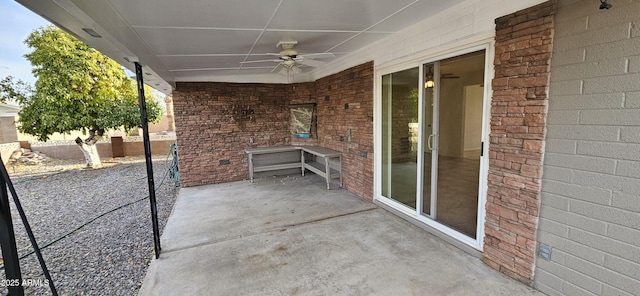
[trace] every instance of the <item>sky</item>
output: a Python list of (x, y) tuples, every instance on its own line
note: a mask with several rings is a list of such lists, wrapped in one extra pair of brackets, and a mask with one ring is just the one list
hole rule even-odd
[(37, 81), (31, 72), (31, 65), (28, 60), (23, 56), (31, 51), (23, 42), (31, 32), (37, 28), (49, 25), (50, 23), (38, 15), (32, 12), (18, 3), (12, 0), (4, 0), (0, 2), (0, 78), (11, 76), (29, 83), (32, 85)]
[[(32, 67), (30, 62), (23, 56), (31, 51), (24, 43), (29, 34), (38, 28), (50, 25), (48, 21), (13, 0), (0, 0), (0, 79), (10, 76), (28, 83), (33, 86), (37, 79), (32, 75), (31, 71)], [(124, 69), (129, 77), (136, 74)], [(161, 106), (165, 102), (161, 100)], [(16, 102), (8, 102), (14, 104)]]

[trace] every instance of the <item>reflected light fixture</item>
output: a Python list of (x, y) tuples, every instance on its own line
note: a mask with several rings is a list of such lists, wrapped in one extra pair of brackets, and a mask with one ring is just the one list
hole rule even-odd
[(429, 66), (429, 70), (426, 76), (425, 84), (424, 85), (425, 89), (432, 88), (434, 87), (433, 73), (433, 69), (430, 67)]
[(603, 10), (604, 9), (609, 9), (613, 6), (611, 4), (607, 3), (607, 0), (600, 0), (601, 4), (599, 7), (599, 9)]
[(434, 87), (434, 83), (433, 79), (429, 78), (428, 79), (425, 83), (425, 88), (432, 88)]

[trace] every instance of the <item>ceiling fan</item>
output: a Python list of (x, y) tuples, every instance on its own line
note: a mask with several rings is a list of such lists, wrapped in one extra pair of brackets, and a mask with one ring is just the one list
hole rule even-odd
[(314, 59), (332, 58), (336, 56), (332, 53), (313, 53), (301, 54), (293, 47), (299, 42), (295, 41), (281, 41), (275, 46), (282, 49), (279, 53), (265, 53), (268, 55), (277, 56), (277, 59), (263, 60), (249, 61), (241, 62), (241, 64), (268, 62), (275, 62), (280, 63), (275, 66), (272, 72), (276, 70), (280, 66), (282, 66), (279, 73), (283, 75), (296, 74), (303, 72), (297, 65), (298, 64), (313, 67), (318, 67), (326, 63)]

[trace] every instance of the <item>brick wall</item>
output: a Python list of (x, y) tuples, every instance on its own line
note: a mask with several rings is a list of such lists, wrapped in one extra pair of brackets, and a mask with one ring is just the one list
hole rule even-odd
[(496, 19), (496, 29), (495, 76), (492, 83), (493, 90), (489, 155), (489, 169), (483, 261), (490, 266), (531, 286), (534, 276), (536, 241), (536, 233), (538, 221), (546, 118), (548, 97), (547, 98), (554, 23), (555, 1), (549, 1), (539, 5)]
[[(373, 197), (373, 71), (373, 62), (368, 62), (327, 77), (317, 80), (315, 89), (317, 101), (318, 117), (318, 133), (320, 145), (342, 152), (343, 178), (343, 185), (348, 190), (371, 201)], [(351, 142), (348, 141), (347, 129), (351, 129)]]
[[(289, 111), (289, 93), (291, 86), (282, 84), (244, 84), (208, 82), (204, 83), (182, 83), (178, 83), (173, 94), (177, 141), (179, 149), (179, 164), (181, 172), (181, 183), (184, 187), (241, 180), (247, 178), (248, 174), (244, 149), (250, 147), (260, 147), (290, 144)], [(250, 144), (250, 137), (254, 137), (254, 144)]]
[(534, 286), (549, 295), (640, 295), (640, 0), (627, 1), (609, 0), (613, 7), (608, 10), (599, 10), (597, 1), (586, 3), (576, 0), (561, 0), (558, 5), (556, 17), (548, 118), (538, 241), (552, 247), (550, 260), (537, 259)]
[[(373, 179), (373, 63), (369, 62), (320, 79), (315, 82), (292, 84), (242, 84), (209, 82), (205, 83), (178, 83), (173, 95), (176, 130), (178, 140), (181, 183), (184, 187), (241, 180), (248, 178), (245, 148), (295, 144), (300, 145), (319, 145), (343, 152), (343, 184), (347, 190), (372, 201)], [(313, 139), (293, 139), (293, 127), (290, 121), (290, 105), (312, 103), (316, 105), (316, 123), (312, 129)], [(352, 142), (347, 141), (347, 129), (352, 129)], [(248, 139), (252, 137), (256, 140), (252, 145)]]

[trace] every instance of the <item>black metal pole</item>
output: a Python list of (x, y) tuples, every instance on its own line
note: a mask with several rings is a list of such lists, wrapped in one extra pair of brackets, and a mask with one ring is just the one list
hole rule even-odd
[(8, 199), (7, 185), (4, 179), (0, 177), (0, 228), (0, 246), (2, 250), (2, 256), (4, 260), (4, 265), (8, 291), (11, 296), (15, 295), (20, 296), (24, 295), (24, 290), (22, 284), (22, 279), (17, 250), (13, 225), (10, 212), (9, 197)]
[(41, 252), (27, 218), (23, 208), (4, 164), (0, 157), (0, 171), (1, 179), (5, 182), (6, 186), (2, 188), (7, 188), (7, 187), (13, 198), (14, 204), (19, 214), (26, 232), (33, 248), (39, 263), (47, 280), (53, 296), (58, 296), (57, 289), (56, 289), (52, 278), (47, 267)]
[(152, 163), (148, 124), (148, 120), (145, 97), (142, 68), (138, 62), (134, 62), (135, 66), (138, 91), (141, 124), (143, 132), (143, 145), (144, 145), (148, 184), (152, 223), (153, 228), (154, 244), (155, 257), (158, 259), (161, 251), (160, 238), (158, 222), (157, 207)]

